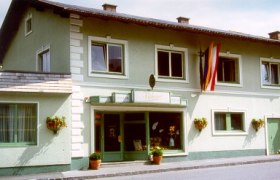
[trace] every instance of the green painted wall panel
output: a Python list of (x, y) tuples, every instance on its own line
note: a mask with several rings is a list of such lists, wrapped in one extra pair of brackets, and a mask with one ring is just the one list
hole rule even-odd
[(84, 80), (88, 82), (106, 83), (116, 85), (144, 86), (148, 87), (148, 79), (150, 75), (155, 73), (155, 44), (168, 46), (172, 44), (176, 47), (181, 47), (188, 48), (188, 55), (189, 63), (188, 67), (190, 83), (175, 83), (157, 82), (156, 87), (169, 88), (175, 87), (178, 88), (193, 88), (200, 89), (199, 78), (199, 60), (198, 53), (199, 49), (205, 50), (209, 45), (211, 41), (217, 42), (221, 42), (221, 52), (241, 55), (242, 61), (242, 70), (243, 87), (217, 86), (217, 89), (222, 90), (248, 91), (261, 92), (273, 92), (273, 90), (263, 89), (255, 85), (260, 83), (259, 65), (260, 57), (268, 57), (280, 58), (279, 47), (273, 45), (269, 45), (253, 42), (242, 41), (231, 39), (224, 39), (217, 37), (213, 37), (185, 32), (175, 31), (131, 24), (109, 21), (98, 20), (94, 18), (86, 17), (88, 18), (83, 18), (84, 24), (83, 30), (84, 38), (82, 45), (84, 48), (84, 64), (88, 64), (88, 36), (104, 37), (109, 36), (113, 39), (128, 40), (129, 79), (117, 79), (89, 77), (87, 68), (83, 68)]
[[(17, 103), (38, 103), (38, 119), (37, 132), (38, 138), (37, 145), (33, 146), (12, 147), (1, 147), (0, 150), (1, 157), (0, 158), (0, 168), (12, 167), (41, 166), (58, 165), (71, 163), (71, 113), (70, 102), (71, 96), (67, 95), (44, 94), (24, 93), (0, 93), (0, 102), (8, 103), (6, 102)], [(46, 118), (49, 116), (53, 116), (55, 115), (62, 116), (66, 116), (66, 122), (68, 127), (60, 130), (57, 135), (56, 135), (46, 127)]]
[[(4, 59), (3, 66), (3, 70), (17, 70), (32, 71), (36, 71), (36, 52), (46, 46), (50, 46), (51, 66), (51, 72), (62, 72), (69, 73), (70, 71), (70, 33), (69, 18), (63, 18), (49, 10), (38, 11), (33, 8), (29, 8), (24, 15), (19, 27), (18, 31), (11, 44), (8, 50)], [(25, 37), (25, 17), (31, 13), (32, 15), (32, 33)]]

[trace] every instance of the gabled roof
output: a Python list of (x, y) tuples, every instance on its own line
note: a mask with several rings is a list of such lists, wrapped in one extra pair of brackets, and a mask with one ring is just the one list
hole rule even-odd
[(175, 30), (195, 33), (202, 34), (224, 38), (228, 38), (240, 40), (249, 41), (259, 42), (271, 44), (280, 45), (280, 41), (263, 37), (246, 34), (232, 31), (227, 31), (210, 28), (188, 24), (185, 24), (150, 18), (147, 18), (136, 16), (120, 13), (111, 12), (92, 8), (83, 7), (44, 0), (12, 0), (12, 2), (6, 16), (2, 26), (0, 30), (0, 64), (4, 57), (5, 53), (9, 46), (18, 29), (20, 21), (22, 20), (22, 16), (25, 10), (29, 6), (35, 7), (39, 10), (46, 8), (54, 9), (52, 10), (56, 13), (64, 17), (69, 17), (69, 13), (74, 13), (79, 14), (83, 16), (87, 16), (110, 20), (147, 26)]

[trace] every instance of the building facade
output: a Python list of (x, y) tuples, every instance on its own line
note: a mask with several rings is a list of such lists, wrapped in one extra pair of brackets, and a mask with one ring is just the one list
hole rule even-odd
[[(0, 32), (0, 59), (1, 63), (0, 108), (0, 151), (2, 155), (0, 159), (0, 174), (22, 174), (37, 170), (41, 172), (58, 170), (83, 169), (88, 168), (88, 156), (93, 152), (98, 151), (102, 152), (104, 162), (147, 160), (151, 149), (159, 147), (164, 149), (164, 161), (171, 162), (196, 159), (276, 154), (280, 148), (279, 140), (280, 108), (279, 89), (280, 45), (279, 32), (270, 33), (271, 38), (266, 38), (190, 25), (188, 19), (181, 17), (175, 22), (152, 19), (118, 13), (114, 5), (104, 4), (103, 10), (74, 6), (42, 0), (13, 0)], [(200, 78), (200, 56), (202, 51), (206, 50), (211, 42), (220, 43), (221, 47), (219, 55), (215, 91), (201, 91)], [(56, 115), (66, 117), (67, 126), (55, 135), (46, 128), (46, 117)], [(194, 127), (194, 119), (205, 118), (208, 124), (201, 132)], [(263, 119), (266, 125), (257, 131), (251, 125), (252, 119)]]

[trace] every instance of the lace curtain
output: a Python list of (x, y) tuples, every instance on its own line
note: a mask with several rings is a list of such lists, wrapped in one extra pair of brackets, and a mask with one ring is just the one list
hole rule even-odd
[(30, 142), (34, 142), (36, 139), (36, 106), (31, 104), (14, 104), (12, 105), (6, 104), (2, 105), (0, 105), (0, 143), (15, 143)]

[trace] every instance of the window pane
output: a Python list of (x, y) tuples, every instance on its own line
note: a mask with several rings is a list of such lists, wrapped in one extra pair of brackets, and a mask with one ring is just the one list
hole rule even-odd
[(269, 73), (269, 63), (267, 62), (263, 62), (261, 66), (262, 83), (264, 84), (270, 84)]
[(108, 47), (109, 53), (108, 52), (109, 56), (109, 72), (117, 72), (122, 73), (122, 58), (123, 60), (122, 53), (122, 46), (113, 45), (109, 45)]
[(141, 151), (146, 150), (146, 132), (145, 123), (136, 123), (134, 124), (125, 124), (124, 127), (125, 146), (125, 151)]
[(215, 112), (214, 116), (215, 120), (215, 130), (226, 130), (226, 113), (221, 113)]
[(168, 52), (158, 51), (158, 74), (161, 76), (169, 76), (169, 54)]
[(233, 83), (233, 82), (238, 83), (238, 68), (237, 59), (228, 58), (224, 57), (219, 57), (218, 65), (218, 69), (217, 74), (218, 81), (222, 82), (226, 82)]
[(231, 130), (243, 130), (243, 113), (231, 113), (230, 118), (231, 116)]
[(38, 55), (38, 70), (41, 72), (50, 72), (50, 52), (51, 51), (47, 50), (43, 52)]
[(182, 54), (178, 53), (171, 53), (171, 63), (172, 77), (183, 77), (182, 66), (183, 66), (182, 61)]
[(37, 135), (37, 108), (36, 104), (1, 104), (0, 107), (0, 143), (32, 143), (32, 144), (36, 143)]
[(15, 113), (15, 107), (12, 105), (5, 104), (1, 104), (0, 107), (0, 143), (11, 143), (15, 142), (14, 133), (15, 125), (14, 121), (15, 117), (14, 111)]
[(158, 146), (165, 149), (181, 149), (181, 117), (181, 113), (168, 113), (158, 112), (154, 112), (149, 114), (149, 118), (150, 122), (149, 127), (150, 125), (150, 144), (151, 148), (154, 148)]
[(26, 33), (29, 33), (32, 29), (32, 22), (30, 17), (26, 22)]
[(92, 67), (91, 67), (93, 71), (107, 71), (107, 64), (105, 59), (106, 55), (105, 56), (106, 52), (106, 46), (104, 45), (93, 44), (91, 48), (92, 52)]
[(18, 131), (17, 135), (18, 137), (18, 142), (36, 142), (36, 128), (37, 130), (36, 123), (36, 118), (37, 120), (36, 113), (36, 105), (31, 105), (33, 104), (27, 105), (29, 104), (23, 105), (25, 104), (19, 104), (17, 110), (17, 119), (18, 125), (17, 123)]
[(271, 64), (271, 84), (279, 84), (279, 71), (278, 64)]

